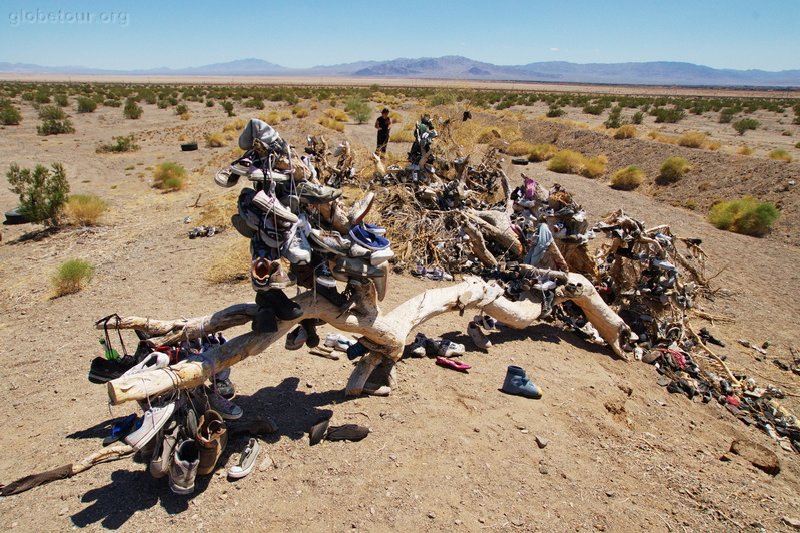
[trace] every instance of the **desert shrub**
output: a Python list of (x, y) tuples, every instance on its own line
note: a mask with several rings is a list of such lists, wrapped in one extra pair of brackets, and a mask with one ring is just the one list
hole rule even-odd
[(73, 225), (82, 226), (92, 226), (97, 224), (101, 216), (108, 208), (106, 202), (97, 196), (92, 194), (85, 195), (70, 195), (67, 200), (64, 206), (64, 212), (66, 220)]
[(369, 104), (362, 98), (355, 97), (350, 99), (346, 102), (345, 109), (348, 115), (354, 119), (358, 124), (362, 124), (369, 120), (372, 110)]
[(688, 172), (691, 170), (691, 166), (686, 159), (678, 156), (672, 156), (665, 160), (660, 169), (659, 182), (664, 183), (672, 183), (676, 182)]
[(175, 106), (175, 114), (178, 115), (182, 115), (188, 113), (188, 105), (182, 103)]
[(258, 110), (264, 109), (265, 106), (263, 101), (261, 98), (253, 97), (248, 100), (243, 102), (243, 106), (254, 109), (260, 109)]
[(9, 99), (5, 98), (0, 98), (0, 124), (5, 125), (16, 125), (20, 123), (22, 119), (19, 109), (15, 107)]
[(234, 116), (233, 107), (233, 103), (230, 101), (226, 100), (221, 103), (222, 108), (226, 111), (228, 117)]
[(613, 136), (616, 139), (622, 139), (635, 138), (637, 134), (637, 130), (635, 126), (631, 124), (626, 124), (619, 127), (615, 132)]
[(650, 114), (655, 117), (655, 123), (676, 123), (685, 117), (685, 111), (677, 108), (671, 108), (658, 107), (651, 109)]
[(154, 169), (153, 176), (153, 185), (157, 188), (166, 191), (174, 191), (182, 189), (186, 186), (187, 173), (184, 167), (177, 163), (173, 162), (163, 162)]
[(143, 109), (136, 101), (132, 99), (128, 99), (125, 105), (123, 110), (123, 114), (126, 118), (131, 119), (139, 119), (143, 113)]
[(309, 113), (307, 109), (301, 106), (294, 106), (292, 110), (292, 114), (297, 118), (303, 118), (307, 117)]
[(770, 159), (788, 162), (792, 162), (792, 157), (786, 150), (782, 149), (775, 149), (770, 151), (768, 155)]
[(324, 111), (325, 115), (330, 118), (337, 121), (344, 122), (348, 121), (349, 117), (346, 112), (338, 109), (333, 108), (329, 108)]
[(694, 131), (688, 131), (679, 136), (678, 143), (680, 146), (692, 148), (700, 148), (704, 146), (706, 139), (706, 134), (702, 132)]
[(238, 132), (242, 130), (246, 123), (245, 119), (238, 118), (226, 124), (223, 127), (223, 132), (227, 132), (231, 131)]
[(546, 114), (547, 117), (552, 118), (556, 118), (561, 116), (565, 114), (564, 110), (560, 107), (556, 105), (550, 105), (550, 106)]
[(326, 116), (324, 116), (319, 119), (319, 123), (323, 126), (340, 132), (344, 131), (345, 127), (345, 123), (338, 121), (333, 118)]
[(166, 109), (169, 105), (167, 101), (165, 100), (161, 100), (161, 99), (157, 101), (157, 107), (160, 109)]
[(602, 103), (591, 103), (584, 106), (582, 110), (585, 113), (597, 116), (601, 114), (607, 107)]
[(590, 178), (596, 178), (605, 173), (608, 161), (606, 156), (602, 155), (592, 157), (584, 158), (584, 168), (579, 172), (582, 176)]
[(33, 94), (33, 102), (37, 104), (49, 104), (51, 101), (49, 94), (45, 90), (40, 90)]
[(122, 104), (120, 100), (116, 99), (107, 99), (103, 101), (103, 105), (107, 107), (112, 107), (117, 108), (122, 106)]
[(512, 142), (501, 151), (512, 156), (528, 156), (533, 148), (533, 144), (529, 142), (524, 140), (519, 139)]
[(579, 174), (583, 168), (584, 158), (582, 154), (571, 150), (562, 150), (553, 155), (553, 156), (549, 161), (547, 168), (552, 171), (560, 173), (564, 173)]
[(638, 111), (632, 115), (631, 119), (631, 123), (637, 125), (642, 124), (644, 118), (644, 114), (642, 111)]
[(226, 139), (223, 133), (208, 133), (205, 135), (206, 145), (209, 147), (221, 147), (225, 146)]
[(717, 228), (753, 236), (762, 236), (769, 232), (773, 223), (779, 218), (779, 212), (775, 205), (769, 202), (762, 203), (750, 196), (739, 199), (719, 202), (712, 206), (708, 216), (709, 221)]
[(737, 121), (732, 124), (733, 128), (741, 135), (744, 135), (745, 132), (749, 130), (755, 130), (760, 126), (760, 122), (754, 119), (750, 118), (744, 118)]
[(609, 129), (618, 128), (622, 125), (621, 114), (622, 108), (618, 105), (611, 109), (608, 119), (604, 122), (604, 127)]
[(64, 107), (68, 106), (68, 98), (66, 94), (59, 93), (61, 94), (58, 94), (54, 95), (54, 100), (57, 106)]
[(12, 163), (6, 175), (12, 192), (18, 195), (20, 212), (30, 221), (43, 223), (48, 226), (56, 225), (60, 209), (66, 201), (70, 189), (62, 163), (53, 163), (50, 169), (42, 165), (37, 165), (33, 170), (20, 168), (16, 163)]
[(785, 130), (780, 134), (783, 136), (789, 136), (789, 137), (793, 135), (793, 133), (789, 130)]
[(71, 121), (61, 107), (54, 106), (43, 106), (39, 108), (39, 118), (42, 119), (42, 124), (36, 128), (39, 135), (51, 135), (67, 133), (74, 133), (75, 131)]
[(799, 142), (795, 144), (794, 147), (800, 149), (800, 142)]
[(753, 148), (752, 148), (747, 145), (744, 145), (738, 149), (737, 153), (741, 155), (747, 156), (752, 155), (754, 151)]
[(91, 98), (81, 96), (77, 98), (77, 113), (90, 113), (95, 111), (97, 107), (97, 102)]
[(213, 107), (215, 103), (213, 99), (207, 99), (205, 103), (206, 107)]
[(95, 152), (102, 153), (112, 152), (117, 153), (130, 152), (138, 150), (139, 146), (135, 143), (135, 139), (133, 134), (125, 136), (117, 136), (112, 138), (113, 142), (111, 143), (104, 143), (98, 146)]
[(389, 113), (389, 116), (393, 124), (398, 124), (403, 122), (403, 116), (398, 113), (393, 111)]
[(429, 97), (428, 102), (431, 107), (443, 105), (449, 105), (454, 104), (456, 100), (455, 95), (451, 92), (439, 91), (434, 93)]
[(557, 147), (551, 144), (536, 144), (532, 146), (528, 156), (528, 160), (534, 162), (539, 162), (546, 161), (552, 158), (558, 151)]
[(61, 264), (52, 280), (54, 292), (54, 297), (60, 297), (65, 295), (77, 293), (84, 288), (87, 283), (92, 279), (94, 269), (91, 264), (84, 260), (80, 259), (70, 259)]
[(640, 186), (644, 178), (644, 173), (642, 169), (634, 165), (630, 165), (614, 173), (611, 178), (611, 187), (618, 190), (632, 190)]

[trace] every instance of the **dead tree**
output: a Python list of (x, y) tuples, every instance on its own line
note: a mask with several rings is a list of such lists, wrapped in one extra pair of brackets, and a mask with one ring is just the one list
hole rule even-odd
[[(504, 290), (499, 284), (474, 277), (468, 277), (460, 283), (446, 287), (428, 290), (405, 302), (387, 314), (383, 314), (377, 304), (374, 286), (370, 283), (355, 288), (354, 306), (344, 312), (323, 298), (315, 299), (310, 291), (293, 298), (304, 310), (303, 318), (319, 318), (339, 330), (362, 335), (360, 341), (369, 351), (357, 364), (346, 386), (346, 395), (360, 395), (370, 375), (381, 362), (389, 366), (387, 387), (392, 388), (397, 384), (394, 363), (401, 358), (407, 338), (412, 330), (431, 318), (444, 313), (476, 308), (515, 329), (525, 329), (538, 319), (542, 311), (541, 304), (528, 297), (513, 302), (503, 296)], [(282, 321), (275, 333), (245, 333), (220, 346), (213, 347), (202, 354), (166, 368), (146, 371), (132, 376), (118, 378), (108, 383), (109, 398), (112, 404), (155, 397), (175, 389), (183, 389), (197, 387), (214, 374), (248, 357), (261, 353), (290, 330), (298, 321)], [(237, 304), (207, 316), (169, 321), (135, 317), (121, 318), (116, 328), (139, 330), (156, 336), (149, 341), (154, 344), (173, 344), (183, 339), (190, 339), (251, 322), (257, 311), (256, 304)], [(618, 316), (606, 305), (586, 278), (577, 274), (531, 269), (532, 275), (560, 280), (561, 285), (557, 292), (557, 300), (573, 299), (619, 358), (627, 359), (622, 348), (630, 336), (630, 330)]]

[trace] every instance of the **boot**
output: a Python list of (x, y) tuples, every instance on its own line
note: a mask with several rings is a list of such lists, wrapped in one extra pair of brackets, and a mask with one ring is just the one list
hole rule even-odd
[(196, 442), (191, 439), (186, 439), (176, 446), (168, 469), (169, 479), (169, 486), (173, 493), (184, 495), (194, 493), (195, 485), (195, 479), (199, 462), (199, 449)]
[(257, 292), (255, 300), (260, 307), (269, 307), (273, 310), (277, 319), (284, 321), (293, 320), (299, 318), (303, 313), (301, 306), (296, 303), (292, 300), (288, 298), (282, 290), (277, 289), (267, 291)]
[(197, 471), (198, 475), (207, 475), (212, 473), (219, 458), (225, 449), (227, 442), (227, 428), (221, 415), (215, 411), (209, 409), (200, 419), (196, 438), (199, 449), (199, 463)]
[(541, 398), (542, 394), (539, 388), (528, 379), (523, 368), (514, 365), (510, 365), (507, 370), (507, 374), (502, 389), (502, 391), (508, 394), (518, 395), (533, 399), (537, 399)]

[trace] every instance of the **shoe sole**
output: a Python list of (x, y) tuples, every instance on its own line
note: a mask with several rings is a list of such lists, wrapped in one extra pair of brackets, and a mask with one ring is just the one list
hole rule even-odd
[(254, 469), (255, 463), (254, 463), (249, 467), (245, 469), (240, 469), (234, 470), (234, 466), (229, 470), (227, 474), (229, 478), (234, 479), (240, 479), (245, 477), (251, 473)]

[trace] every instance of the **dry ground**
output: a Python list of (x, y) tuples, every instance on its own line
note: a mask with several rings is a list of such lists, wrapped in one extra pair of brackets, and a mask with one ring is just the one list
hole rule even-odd
[[(222, 530), (379, 531), (790, 531), (783, 518), (800, 520), (800, 462), (758, 430), (741, 424), (717, 404), (705, 405), (669, 394), (656, 384), (652, 366), (614, 361), (606, 351), (543, 323), (526, 330), (495, 333), (489, 354), (471, 350), (463, 358), (474, 367), (468, 376), (439, 368), (429, 359), (407, 359), (398, 365), (400, 385), (389, 398), (344, 398), (343, 387), (352, 366), (346, 361), (330, 361), (277, 346), (236, 366), (232, 376), (246, 417), (272, 416), (281, 428), (262, 448), (276, 463), (232, 484), (222, 472), (200, 481), (191, 498), (175, 497), (163, 480), (151, 480), (142, 464), (125, 460), (97, 467), (77, 477), (0, 500), (0, 528), (24, 531), (117, 528), (127, 531), (218, 531)], [(0, 172), (14, 161), (24, 166), (63, 161), (75, 193), (94, 192), (112, 206), (102, 226), (88, 230), (68, 229), (38, 241), (18, 240), (35, 226), (3, 227), (0, 248), (0, 402), (7, 407), (0, 412), (0, 483), (76, 460), (98, 449), (110, 419), (131, 412), (131, 405), (108, 408), (106, 390), (85, 380), (90, 360), (100, 353), (92, 321), (113, 312), (163, 318), (201, 315), (254, 297), (248, 284), (216, 285), (205, 280), (209, 264), (240, 236), (229, 230), (208, 239), (187, 240), (184, 217), (200, 218), (199, 209), (189, 207), (202, 192), (201, 204), (232, 206), (236, 194), (213, 186), (211, 168), (230, 156), (228, 147), (180, 153), (178, 136), (198, 139), (229, 121), (219, 108), (192, 104), (192, 120), (182, 122), (170, 111), (147, 106), (142, 120), (123, 120), (119, 109), (100, 108), (92, 115), (74, 115), (76, 135), (37, 137), (34, 109), (23, 105), (23, 125), (2, 129)], [(550, 173), (540, 164), (523, 168), (547, 186), (560, 181), (583, 203), (592, 221), (618, 206), (649, 224), (669, 223), (679, 235), (703, 238), (720, 293), (707, 310), (736, 317), (736, 323), (708, 326), (729, 344), (724, 351), (732, 365), (792, 393), (786, 404), (798, 411), (799, 378), (772, 365), (772, 358), (789, 359), (788, 347), (796, 341), (799, 248), (794, 221), (781, 221), (775, 235), (759, 240), (714, 229), (696, 212), (672, 206), (673, 195), (613, 192), (603, 181)], [(617, 141), (595, 131), (535, 121), (520, 123), (527, 139), (540, 143), (557, 134), (556, 144), (608, 155), (611, 168), (634, 161), (650, 171), (674, 148), (647, 140)], [(333, 422), (369, 425), (372, 435), (358, 443), (326, 443), (310, 448), (304, 431), (325, 411), (333, 412)], [(97, 267), (93, 281), (79, 294), (50, 300), (50, 277), (62, 260), (83, 257)], [(729, 463), (720, 460), (734, 438), (765, 445), (780, 457), (783, 471), (773, 478), (735, 455)], [(149, 187), (150, 167), (171, 159), (195, 171), (187, 191), (162, 195)], [(508, 364), (520, 364), (544, 390), (544, 399), (533, 401), (498, 393)], [(425, 324), (422, 330), (470, 345), (464, 331), (469, 318), (450, 313)], [(686, 153), (703, 161), (704, 180), (717, 180), (740, 160), (725, 151)], [(405, 276), (393, 276), (385, 309), (437, 284)], [(142, 150), (129, 154), (94, 154), (99, 141), (134, 132)], [(758, 154), (746, 161), (758, 181), (761, 167), (777, 180), (797, 179), (797, 163), (776, 167)], [(319, 130), (314, 113), (307, 119), (286, 121), (277, 128), (294, 143)], [(368, 125), (348, 125), (345, 134), (328, 135), (371, 148), (375, 131)], [(761, 362), (734, 340), (771, 341), (770, 358)], [(0, 201), (4, 210), (14, 206), (17, 199), (3, 186)], [(421, 111), (411, 101), (399, 110), (410, 121)], [(797, 190), (782, 192), (785, 205), (796, 206)], [(235, 455), (245, 442), (231, 441), (229, 451)], [(391, 145), (393, 153), (402, 155), (408, 146)], [(765, 146), (782, 140), (778, 134), (764, 140)], [(520, 168), (508, 167), (516, 183)], [(549, 442), (539, 449), (536, 436)]]

